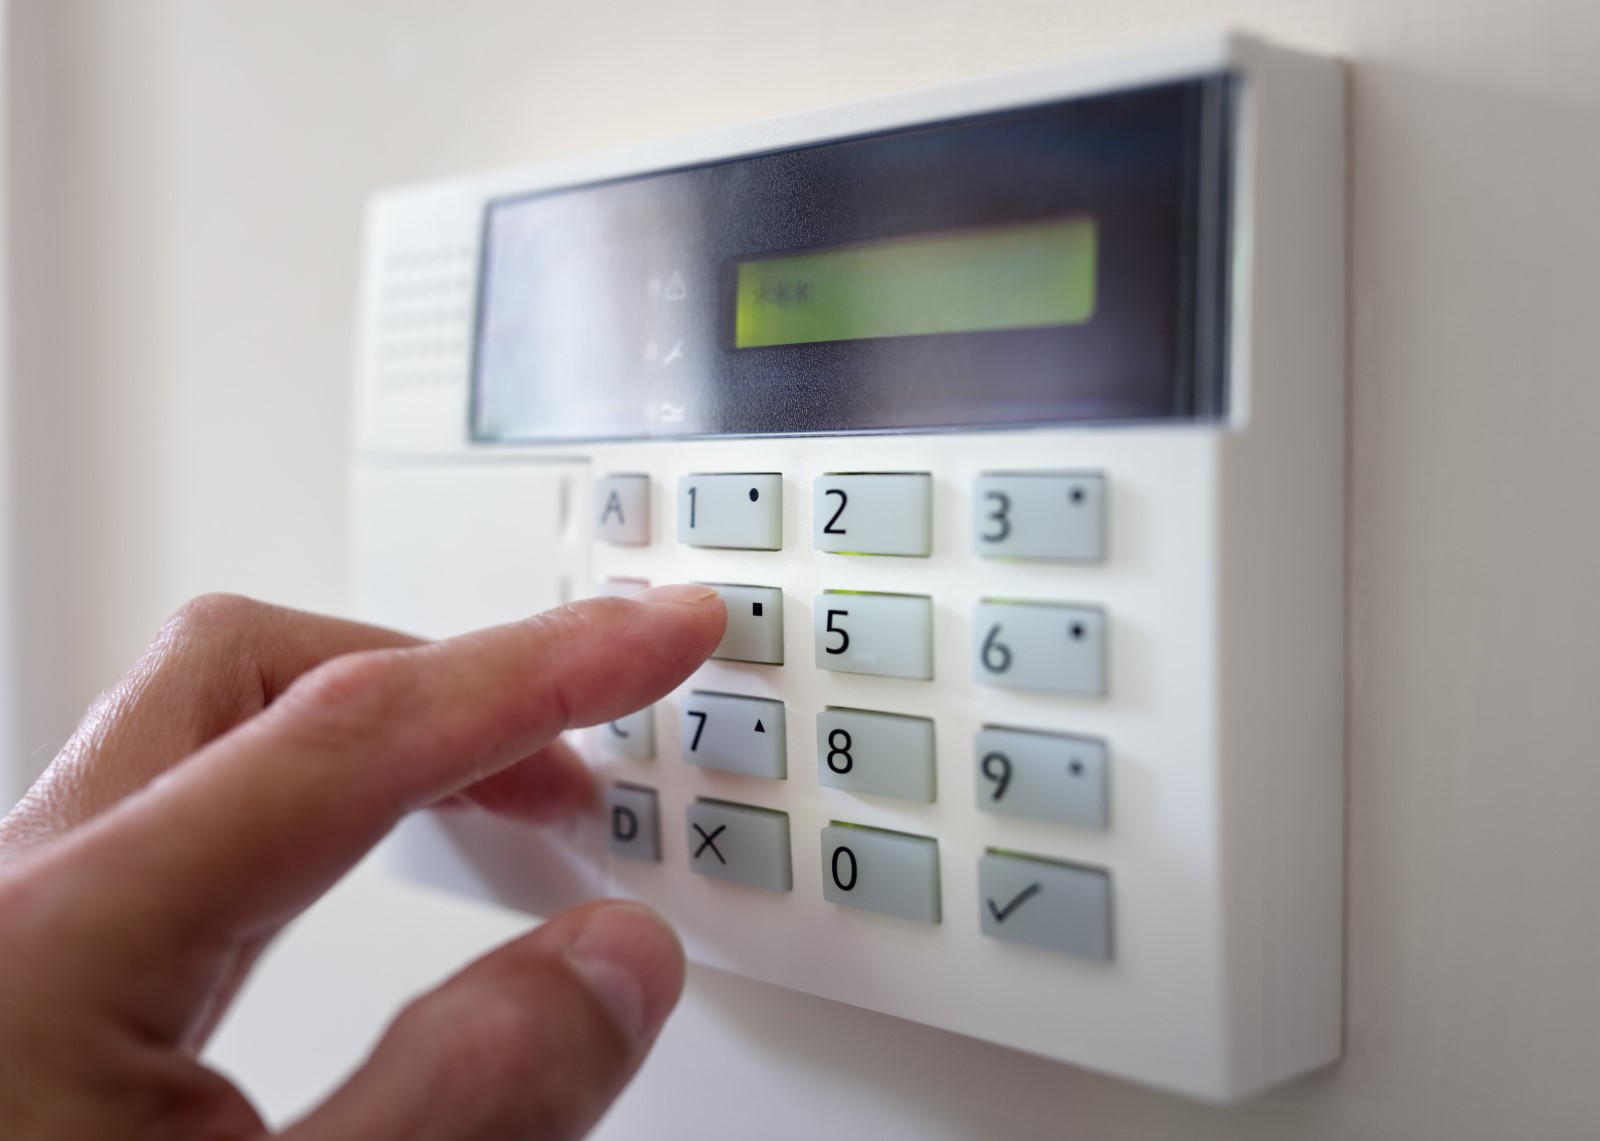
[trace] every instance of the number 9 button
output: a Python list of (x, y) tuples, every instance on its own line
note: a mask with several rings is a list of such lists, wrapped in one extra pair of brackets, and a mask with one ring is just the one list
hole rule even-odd
[(1087, 738), (988, 726), (976, 738), (977, 807), (993, 813), (1039, 819), (1087, 829), (1101, 829), (1107, 827), (1107, 750), (1104, 742)]

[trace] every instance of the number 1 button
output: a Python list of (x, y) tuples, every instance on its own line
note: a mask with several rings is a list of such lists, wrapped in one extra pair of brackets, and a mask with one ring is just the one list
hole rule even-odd
[(679, 481), (678, 502), (678, 541), (686, 546), (777, 551), (782, 548), (782, 475), (770, 473), (715, 473), (683, 476)]

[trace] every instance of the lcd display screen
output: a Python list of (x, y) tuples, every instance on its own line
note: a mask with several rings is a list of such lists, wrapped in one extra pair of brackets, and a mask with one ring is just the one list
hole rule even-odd
[(1096, 232), (1092, 220), (1079, 218), (973, 232), (908, 238), (737, 264), (733, 345), (738, 348), (1081, 324), (1093, 316)]
[(471, 431), (478, 440), (515, 442), (965, 430), (1079, 423), (1218, 418), (1224, 410), (1232, 79), (1216, 77), (1000, 112), (493, 201), (484, 220)]

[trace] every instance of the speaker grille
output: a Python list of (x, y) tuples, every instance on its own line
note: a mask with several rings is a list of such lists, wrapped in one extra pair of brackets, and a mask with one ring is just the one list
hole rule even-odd
[(409, 247), (390, 251), (381, 259), (372, 364), (375, 386), (381, 390), (446, 387), (464, 383), (470, 361), (474, 252), (471, 243)]

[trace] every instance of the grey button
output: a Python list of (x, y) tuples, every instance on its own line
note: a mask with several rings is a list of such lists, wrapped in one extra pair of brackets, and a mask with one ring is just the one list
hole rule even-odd
[(651, 788), (616, 783), (606, 790), (605, 798), (608, 826), (608, 848), (614, 854), (636, 860), (653, 862), (661, 860), (660, 828), (657, 792)]
[(1106, 477), (1095, 473), (1039, 473), (985, 473), (976, 480), (974, 499), (974, 544), (977, 554), (988, 557), (1095, 562), (1105, 558)]
[(998, 686), (1090, 695), (1104, 694), (1106, 687), (1106, 613), (1097, 607), (984, 600), (976, 607), (973, 622), (974, 676), (978, 681)]
[(823, 894), (826, 901), (925, 923), (941, 922), (938, 846), (934, 839), (885, 830), (837, 823), (822, 829)]
[(706, 583), (717, 589), (727, 609), (727, 624), (723, 638), (711, 656), (718, 659), (780, 665), (784, 662), (782, 592), (779, 588)]
[(893, 797), (923, 802), (935, 800), (935, 744), (934, 721), (922, 718), (846, 709), (827, 709), (817, 715), (818, 780), (823, 785), (858, 793)]
[(614, 753), (636, 759), (651, 759), (656, 753), (654, 722), (654, 705), (597, 727), (596, 731), (602, 748)]
[(781, 812), (710, 800), (699, 800), (687, 807), (688, 847), (691, 870), (710, 876), (768, 890), (791, 891), (793, 884), (788, 815)]
[(650, 542), (649, 514), (649, 477), (644, 475), (609, 475), (595, 480), (595, 538), (608, 543), (639, 545)]
[(767, 699), (694, 691), (682, 703), (681, 731), (683, 754), (686, 762), (700, 767), (766, 778), (783, 779), (787, 777), (785, 711), (783, 702)]
[(976, 737), (976, 790), (978, 808), (999, 814), (1046, 820), (1082, 828), (1099, 829), (1107, 826), (1108, 809), (1107, 750), (1103, 741), (1073, 736), (986, 727)]
[(819, 668), (843, 672), (931, 680), (933, 676), (932, 619), (931, 599), (925, 596), (847, 592), (826, 592), (816, 599), (814, 615), (816, 658)]
[(678, 496), (678, 542), (689, 546), (768, 550), (779, 550), (782, 546), (782, 478), (780, 474), (760, 473), (754, 474), (721, 473), (688, 475), (680, 478)]
[(990, 937), (1098, 960), (1109, 960), (1112, 954), (1111, 919), (1111, 882), (1107, 871), (1030, 857), (990, 851), (979, 859), (979, 899), (982, 932)]
[(923, 473), (876, 473), (848, 475), (830, 474), (816, 478), (814, 485), (814, 547), (825, 552), (925, 557), (931, 554), (931, 477)]

